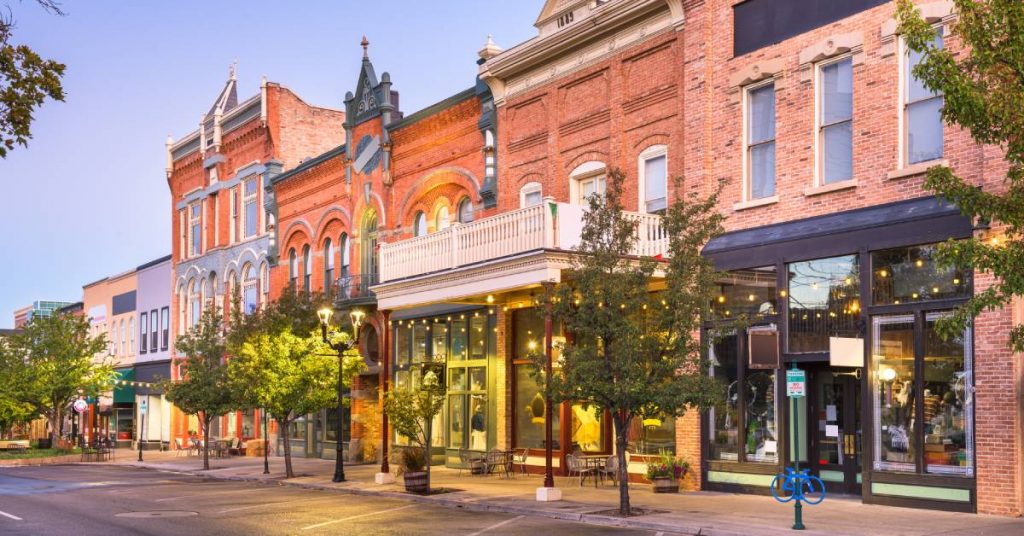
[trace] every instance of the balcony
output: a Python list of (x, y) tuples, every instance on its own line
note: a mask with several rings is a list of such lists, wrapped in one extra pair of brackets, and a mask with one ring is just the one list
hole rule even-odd
[(376, 297), (370, 286), (378, 284), (378, 274), (371, 273), (369, 274), (361, 274), (341, 276), (336, 280), (333, 295), (336, 307), (340, 309), (346, 309), (354, 306), (372, 304), (376, 303)]
[[(380, 245), (381, 282), (376, 290), (390, 297), (403, 293), (410, 295), (408, 300), (401, 300), (403, 304), (412, 299), (411, 294), (431, 289), (431, 297), (423, 296), (423, 300), (436, 301), (466, 295), (467, 289), (445, 293), (440, 287), (464, 285), (475, 278), (485, 284), (474, 285), (478, 291), (498, 290), (515, 286), (559, 279), (560, 271), (568, 266), (568, 254), (579, 245), (583, 223), (584, 207), (565, 203), (557, 203), (548, 197), (542, 204), (501, 214), (466, 224), (457, 224), (443, 231), (428, 235)], [(629, 212), (627, 216), (637, 222), (638, 239), (634, 247), (633, 255), (653, 257), (667, 253), (668, 239), (659, 216)], [(415, 281), (421, 281), (419, 290), (408, 286)], [(524, 267), (532, 258), (529, 275)]]

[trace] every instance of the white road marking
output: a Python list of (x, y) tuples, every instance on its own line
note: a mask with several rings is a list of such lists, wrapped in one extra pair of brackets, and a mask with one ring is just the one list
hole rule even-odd
[(511, 518), (495, 524), (480, 530), (467, 536), (478, 536), (484, 533), (501, 527), (508, 524), (519, 520), (526, 516), (521, 515), (514, 518)]
[(21, 518), (5, 512), (4, 511), (0, 511), (0, 515), (18, 521), (22, 521), (23, 519)]
[(664, 531), (659, 531), (655, 533), (655, 536), (664, 536)]
[(362, 514), (328, 521), (303, 527), (300, 530), (307, 530), (321, 527), (354, 519), (366, 517), (411, 508), (417, 505), (413, 504), (404, 506)]
[(229, 508), (218, 511), (217, 514), (221, 514), (238, 511), (256, 508), (275, 506), (285, 505), (299, 503), (307, 503), (316, 501), (331, 500), (336, 500), (336, 497), (324, 497), (320, 498), (306, 498), (295, 500), (271, 503), (261, 503), (244, 506)]
[(153, 502), (166, 502), (195, 497), (204, 497), (212, 495), (233, 494), (237, 494), (268, 491), (274, 488), (254, 488), (252, 489), (234, 490), (217, 492), (213, 492), (202, 494), (195, 494), (157, 499)]

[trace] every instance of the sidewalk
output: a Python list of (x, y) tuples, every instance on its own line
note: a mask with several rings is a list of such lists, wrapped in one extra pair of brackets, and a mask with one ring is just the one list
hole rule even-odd
[[(263, 458), (242, 457), (210, 459), (211, 471), (202, 471), (202, 457), (175, 456), (169, 453), (146, 452), (143, 464), (123, 458), (111, 463), (195, 474), (217, 479), (258, 481), (368, 495), (387, 496), (469, 510), (502, 512), (703, 536), (751, 536), (792, 533), (793, 506), (779, 504), (770, 497), (712, 492), (681, 492), (677, 494), (654, 494), (647, 485), (633, 484), (630, 495), (633, 506), (663, 512), (624, 519), (599, 513), (618, 508), (618, 489), (606, 484), (597, 490), (591, 484), (581, 488), (576, 479), (556, 478), (556, 484), (563, 492), (563, 501), (547, 503), (534, 501), (535, 489), (543, 484), (542, 477), (516, 475), (513, 479), (473, 476), (453, 469), (432, 468), (432, 486), (457, 489), (461, 491), (426, 497), (405, 493), (400, 479), (392, 485), (376, 485), (373, 481), (378, 465), (348, 465), (345, 470), (348, 482), (338, 484), (331, 482), (335, 462), (329, 460), (293, 458), (293, 468), (298, 477), (285, 481), (283, 477), (283, 457), (270, 458), (270, 475), (263, 475)], [(804, 507), (805, 534), (836, 535), (1024, 535), (1024, 519), (1007, 518), (863, 504), (859, 498), (828, 498), (822, 504)]]

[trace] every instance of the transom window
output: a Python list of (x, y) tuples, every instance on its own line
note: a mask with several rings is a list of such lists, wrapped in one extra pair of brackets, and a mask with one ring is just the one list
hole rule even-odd
[(859, 333), (858, 326), (861, 312), (859, 263), (857, 254), (845, 256), (791, 263), (787, 265), (788, 277), (788, 319), (787, 352), (794, 353), (828, 352), (830, 337), (857, 337)]
[(606, 189), (606, 175), (607, 171), (604, 163), (593, 161), (581, 165), (574, 170), (570, 175), (570, 183), (572, 195), (572, 201), (577, 204), (583, 205), (587, 205), (591, 196), (603, 197)]
[(532, 182), (523, 186), (520, 191), (520, 202), (521, 208), (524, 208), (539, 205), (542, 201), (542, 188), (540, 183)]
[(853, 143), (852, 130), (853, 96), (852, 73), (852, 59), (848, 57), (824, 64), (819, 66), (819, 95), (818, 140), (820, 155), (819, 173), (821, 184), (829, 184), (852, 179), (852, 151)]
[(746, 199), (760, 199), (775, 195), (775, 169), (776, 165), (775, 144), (776, 133), (775, 94), (774, 84), (770, 83), (746, 90), (746, 102), (747, 124), (746, 128), (747, 186)]
[[(923, 83), (914, 76), (912, 70), (924, 59), (921, 53), (908, 50), (905, 59), (906, 69), (904, 75), (905, 92), (904, 111), (906, 158), (908, 165), (941, 158), (943, 154), (943, 126), (940, 111), (944, 103), (943, 96), (926, 88)], [(936, 31), (934, 43), (936, 47), (942, 48), (944, 43), (941, 28)]]

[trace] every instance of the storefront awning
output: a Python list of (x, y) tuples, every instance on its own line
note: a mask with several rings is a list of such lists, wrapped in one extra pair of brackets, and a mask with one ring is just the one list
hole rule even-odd
[(702, 253), (713, 261), (719, 271), (773, 265), (779, 261), (788, 262), (853, 253), (863, 249), (872, 250), (938, 242), (953, 238), (966, 238), (971, 236), (973, 228), (970, 218), (963, 216), (955, 205), (936, 196), (881, 205), (726, 233), (709, 241)]
[(116, 382), (113, 391), (113, 404), (131, 404), (135, 402), (135, 388), (130, 382), (134, 381), (135, 377), (135, 371), (132, 367), (128, 369), (124, 369), (114, 370), (117, 374)]
[(135, 389), (138, 395), (158, 395), (162, 393), (156, 384), (163, 380), (169, 379), (171, 371), (170, 366), (170, 360), (163, 360), (163, 361), (148, 363), (140, 363), (135, 366), (135, 381), (140, 382)]

